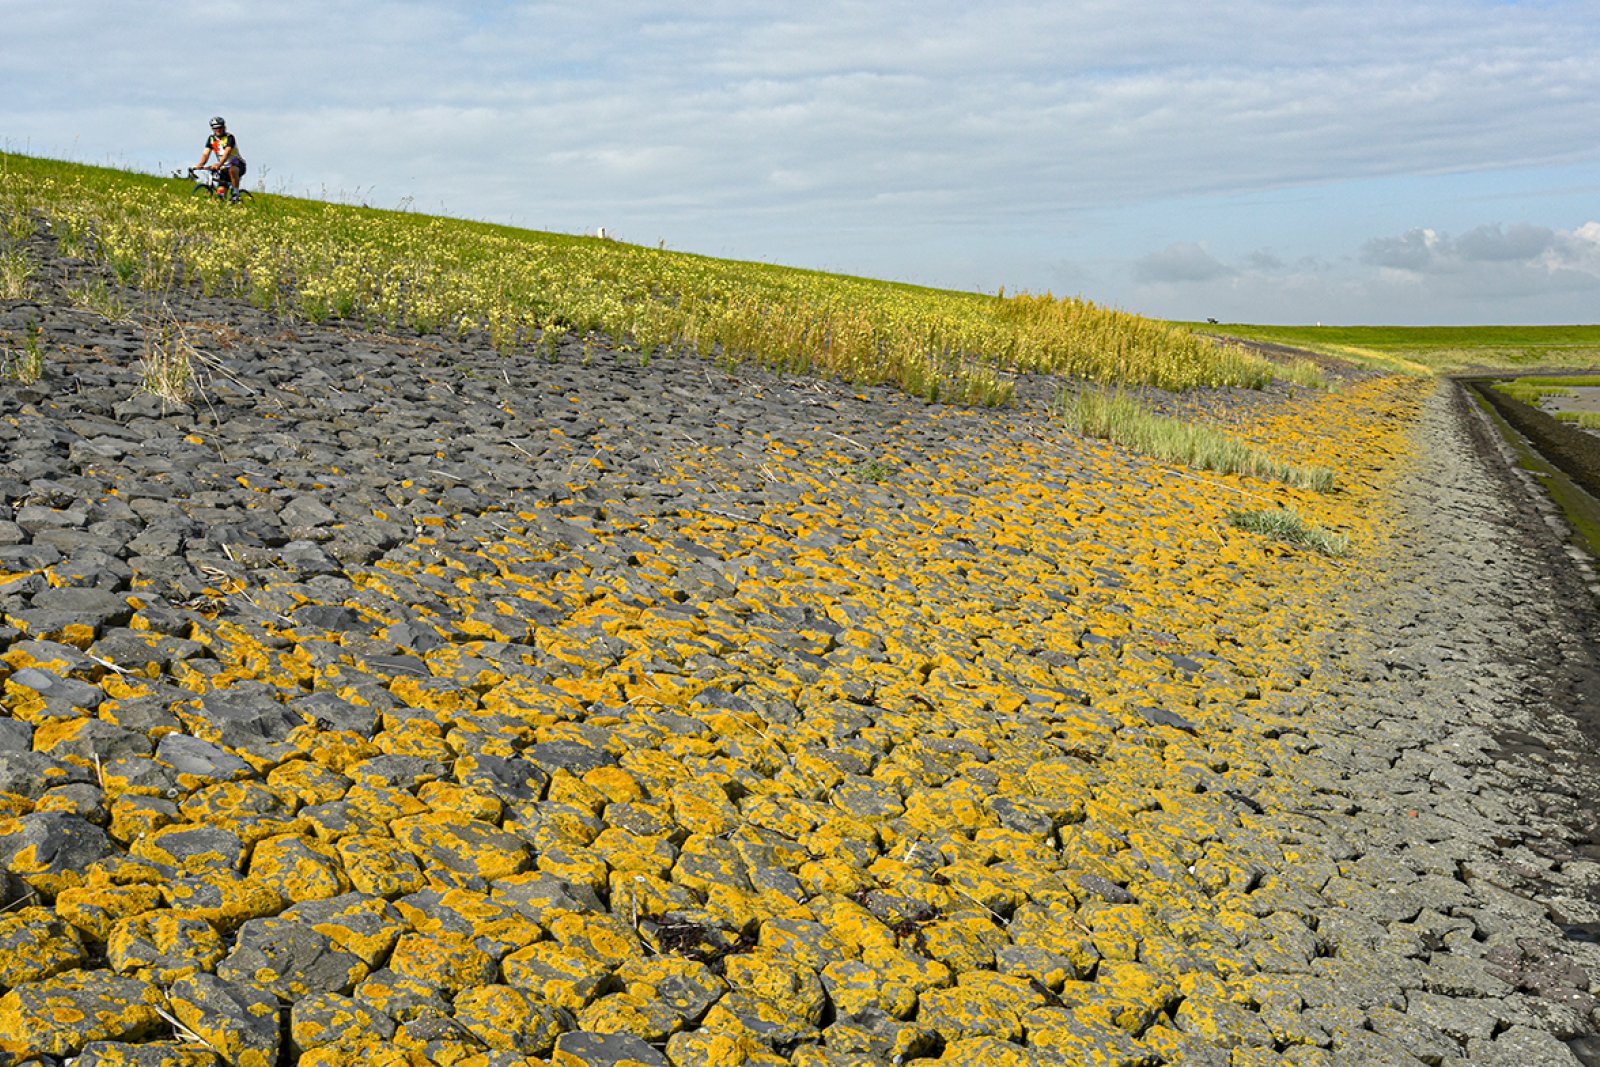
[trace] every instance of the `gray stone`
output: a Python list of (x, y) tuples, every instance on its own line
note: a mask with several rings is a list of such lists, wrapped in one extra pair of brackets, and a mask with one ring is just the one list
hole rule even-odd
[(555, 876), (539, 873), (521, 875), (499, 881), (491, 886), (490, 893), (493, 900), (512, 908), (536, 922), (543, 924), (546, 920), (563, 911), (579, 913), (597, 913), (606, 910), (593, 890), (585, 886), (575, 886)]
[(14, 821), (10, 830), (0, 832), (0, 865), (35, 887), (48, 889), (64, 880), (76, 880), (80, 873), (94, 863), (111, 855), (116, 850), (104, 831), (79, 815), (62, 812), (37, 812), (22, 816)]
[(513, 758), (476, 753), (457, 760), (454, 777), (460, 784), (481, 790), (508, 803), (524, 803), (538, 801), (543, 797), (551, 779), (547, 770), (531, 758)]
[(29, 752), (0, 752), (0, 793), (10, 793), (35, 801), (50, 787), (66, 782), (91, 780), (93, 772), (81, 766), (59, 760), (48, 754)]
[(28, 723), (10, 718), (0, 717), (0, 753), (24, 753), (32, 751), (33, 727)]
[(11, 673), (7, 685), (33, 690), (41, 698), (49, 714), (68, 717), (84, 712), (92, 712), (98, 708), (105, 695), (100, 688), (74, 678), (63, 677), (54, 672), (35, 667), (28, 667)]
[(354, 781), (413, 791), (425, 783), (447, 777), (447, 770), (444, 765), (434, 760), (418, 756), (384, 754), (364, 760), (347, 768), (345, 772)]
[(1476, 1040), (1469, 1043), (1468, 1054), (1473, 1064), (1481, 1064), (1485, 1067), (1529, 1067), (1536, 1064), (1540, 1067), (1585, 1067), (1566, 1043), (1551, 1034), (1521, 1026), (1514, 1026), (1495, 1036), (1492, 1041)]
[(154, 749), (146, 734), (100, 719), (89, 719), (80, 724), (73, 736), (56, 742), (50, 749), (49, 755), (60, 758), (73, 757), (90, 764), (130, 757), (149, 757)]
[(580, 777), (591, 770), (616, 764), (616, 758), (604, 750), (574, 741), (550, 741), (536, 743), (527, 747), (521, 754), (521, 758), (534, 762), (547, 772), (566, 770)]
[(626, 1033), (600, 1033), (585, 1031), (569, 1031), (557, 1037), (555, 1045), (555, 1061), (567, 1067), (671, 1067), (666, 1056), (636, 1036)]
[(173, 1012), (182, 1022), (208, 1039), (215, 1046), (228, 1049), (237, 1064), (247, 1057), (254, 1062), (268, 1064), (277, 1063), (281, 1042), (281, 1013), (277, 998), (265, 989), (247, 981), (229, 981), (204, 972), (176, 980), (168, 990), (168, 1000)]
[(32, 597), (31, 607), (34, 611), (60, 616), (63, 620), (91, 625), (97, 635), (109, 628), (125, 625), (132, 616), (133, 610), (124, 595), (106, 590), (82, 586), (44, 589)]
[(329, 937), (305, 924), (281, 918), (270, 917), (249, 920), (240, 927), (234, 950), (216, 966), (216, 975), (223, 980), (243, 984), (257, 983), (286, 1001), (321, 992), (350, 993), (367, 970), (359, 958), (336, 947)]
[(147, 982), (102, 971), (71, 970), (38, 981), (21, 983), (0, 999), (0, 1045), (21, 1063), (40, 1056), (72, 1056), (92, 1042), (106, 1040), (137, 1042), (162, 1032), (166, 1025), (157, 1012), (164, 1002), (159, 989)]
[(365, 738), (371, 738), (376, 731), (381, 708), (370, 705), (358, 705), (327, 692), (318, 692), (289, 701), (288, 707), (308, 721), (315, 723), (319, 729), (353, 732)]
[(215, 732), (219, 743), (227, 748), (267, 759), (281, 758), (293, 750), (287, 740), (289, 733), (306, 721), (297, 711), (283, 702), (283, 693), (276, 688), (247, 679), (225, 689), (209, 692), (202, 698), (196, 715), (207, 723)]
[(370, 625), (359, 611), (349, 607), (334, 605), (308, 604), (295, 612), (292, 618), (296, 626), (307, 626), (335, 632), (365, 632), (370, 629)]
[(186, 1041), (170, 1040), (132, 1044), (119, 1041), (97, 1041), (89, 1043), (73, 1062), (74, 1067), (217, 1067), (223, 1062), (215, 1053)]
[(186, 779), (205, 784), (247, 777), (253, 772), (249, 764), (218, 745), (184, 734), (174, 733), (163, 736), (156, 749), (155, 758), (170, 767), (180, 780)]

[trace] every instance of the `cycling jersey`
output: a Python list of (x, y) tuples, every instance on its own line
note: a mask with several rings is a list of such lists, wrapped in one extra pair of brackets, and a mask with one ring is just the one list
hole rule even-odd
[[(243, 157), (239, 154), (235, 137), (230, 132), (218, 135), (214, 135), (208, 138), (205, 145), (206, 150), (214, 154), (219, 163), (228, 168), (237, 170), (240, 177), (247, 172), (247, 167)], [(224, 152), (230, 149), (234, 153), (225, 160), (223, 156)]]

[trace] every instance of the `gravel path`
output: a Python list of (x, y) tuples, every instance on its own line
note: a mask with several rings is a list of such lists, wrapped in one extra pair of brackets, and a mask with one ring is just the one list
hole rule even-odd
[[(243, 304), (178, 294), (160, 308), (77, 262), (52, 260), (36, 299), (0, 305), (0, 342), (13, 349), (38, 326), (46, 377), (0, 387), (0, 896), (0, 1063), (179, 1064), (722, 1064), (1565, 1064), (1600, 1061), (1594, 1032), (1600, 948), (1595, 599), (1459, 391), (1362, 378), (1327, 399), (1273, 392), (1234, 407), (1235, 427), (1286, 458), (1335, 462), (1345, 488), (1330, 497), (1164, 467), (1062, 431), (1043, 414), (1050, 387), (1027, 382), (1019, 411), (932, 409), (898, 395), (569, 342), (552, 360), (506, 359), (476, 343), (285, 323)], [(1298, 507), (1353, 535), (1357, 558), (1332, 561), (1230, 529), (1225, 511), (1264, 500)], [(140, 391), (139, 358), (161, 343), (163, 321), (198, 346), (204, 390), (178, 407)], [(84, 286), (129, 305), (126, 322), (84, 307)]]

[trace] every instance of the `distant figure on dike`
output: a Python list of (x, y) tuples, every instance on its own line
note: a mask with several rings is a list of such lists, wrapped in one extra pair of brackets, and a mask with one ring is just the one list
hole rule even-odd
[(225, 119), (217, 115), (210, 120), (211, 134), (206, 140), (202, 157), (195, 169), (206, 169), (208, 160), (215, 156), (215, 162), (208, 167), (217, 173), (231, 193), (232, 199), (240, 199), (242, 179), (247, 169), (246, 161), (239, 152), (236, 139), (227, 129)]

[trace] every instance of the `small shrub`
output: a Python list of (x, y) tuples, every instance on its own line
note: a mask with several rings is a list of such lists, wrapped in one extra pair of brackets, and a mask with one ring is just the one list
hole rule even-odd
[(857, 464), (851, 469), (852, 478), (858, 481), (876, 484), (887, 480), (893, 472), (893, 465), (881, 459), (870, 459)]
[(1343, 557), (1349, 553), (1349, 541), (1346, 536), (1330, 532), (1304, 519), (1291, 508), (1243, 510), (1230, 512), (1227, 520), (1237, 528), (1271, 537), (1282, 542), (1304, 546), (1331, 557)]

